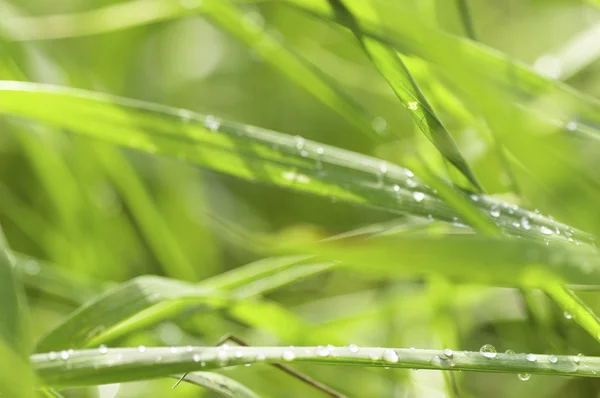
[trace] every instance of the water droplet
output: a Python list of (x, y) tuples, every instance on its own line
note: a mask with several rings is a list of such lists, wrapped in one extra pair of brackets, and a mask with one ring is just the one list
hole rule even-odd
[(388, 170), (387, 165), (386, 163), (381, 163), (379, 166), (379, 171), (381, 175), (385, 175), (386, 174)]
[(304, 147), (304, 145), (305, 141), (304, 138), (300, 136), (296, 136), (295, 139), (296, 144), (295, 145), (297, 150), (301, 151)]
[(575, 364), (579, 364), (580, 362), (581, 354), (576, 355), (578, 356), (573, 356), (572, 359)]
[(219, 129), (220, 125), (220, 121), (213, 116), (212, 115), (208, 115), (205, 120), (205, 126), (212, 132), (213, 132)]
[(553, 231), (549, 228), (545, 226), (540, 226), (540, 232), (545, 235), (552, 235), (553, 233)]
[(521, 221), (521, 225), (525, 230), (529, 230), (531, 229), (531, 225), (528, 218), (526, 217), (522, 217), (520, 221)]
[(357, 353), (359, 352), (359, 348), (358, 346), (354, 344), (351, 344), (348, 346), (348, 350), (353, 353)]
[(414, 173), (410, 170), (408, 169), (404, 169), (404, 174), (408, 177), (414, 177)]
[(244, 366), (249, 367), (251, 366), (251, 363), (248, 363), (244, 364)]
[(176, 353), (178, 352), (178, 348), (176, 347), (171, 347), (170, 350), (171, 353)]
[(530, 354), (532, 353), (528, 354), (527, 354), (525, 358), (526, 358), (527, 361), (532, 362), (536, 362), (537, 360), (537, 356), (534, 354)]
[(548, 358), (548, 361), (553, 364), (556, 364), (558, 362), (558, 358), (554, 355), (550, 355)]
[(514, 355), (515, 353), (513, 350), (509, 349), (505, 351), (505, 354), (510, 355)]
[(495, 358), (497, 354), (494, 346), (489, 344), (484, 344), (480, 349), (480, 354), (485, 357), (489, 359), (491, 359)]
[(331, 354), (336, 348), (336, 347), (330, 344), (328, 344), (327, 347)]
[(236, 351), (235, 353), (235, 357), (238, 358), (239, 358), (243, 357), (243, 353), (240, 351)]
[(379, 133), (381, 133), (386, 130), (387, 126), (387, 122), (384, 118), (380, 117), (375, 117), (372, 121), (372, 126), (375, 131)]
[(414, 111), (418, 109), (418, 102), (408, 102), (407, 106), (409, 110), (413, 110)]
[(330, 352), (328, 348), (323, 346), (318, 346), (316, 349), (316, 355), (320, 357), (325, 357), (329, 356)]
[(425, 194), (421, 192), (413, 192), (413, 194), (412, 195), (415, 201), (420, 202), (425, 198)]
[(393, 185), (393, 191), (397, 193), (399, 193), (400, 189), (399, 185)]
[(578, 123), (575, 121), (569, 121), (566, 125), (566, 129), (570, 131), (574, 131), (577, 130), (578, 126)]
[(285, 349), (282, 354), (282, 358), (286, 361), (292, 361), (295, 359), (295, 355), (293, 351), (288, 349)]
[(449, 348), (447, 348), (443, 350), (443, 353), (447, 358), (451, 359), (453, 356), (453, 350)]
[(500, 210), (495, 208), (490, 210), (490, 214), (491, 216), (496, 218), (500, 216)]
[(138, 347), (138, 351), (142, 353), (146, 351), (146, 347), (142, 345), (141, 345), (139, 346)]
[(192, 358), (194, 362), (199, 362), (201, 358), (200, 354), (196, 354), (198, 353), (194, 354)]
[(66, 360), (68, 360), (70, 356), (69, 352), (67, 351), (61, 351), (60, 355), (61, 359)]
[(475, 194), (470, 194), (469, 196), (472, 201), (479, 201), (479, 196)]
[(388, 349), (384, 350), (382, 357), (384, 361), (391, 363), (397, 363), (399, 360), (399, 358), (396, 352), (397, 351), (395, 351), (391, 349)]
[(155, 358), (155, 362), (157, 363), (160, 363), (162, 360), (162, 356), (158, 356)]
[(406, 180), (406, 184), (409, 188), (413, 188), (417, 187), (418, 184), (413, 180), (409, 178)]
[(53, 360), (57, 359), (58, 355), (56, 352), (49, 352), (48, 354), (48, 358), (49, 360)]
[(531, 374), (525, 373), (521, 373), (523, 374), (518, 374), (518, 376), (519, 380), (523, 381), (527, 381), (531, 378)]
[(512, 226), (516, 228), (519, 228), (520, 227), (520, 223), (519, 223), (515, 221), (515, 222), (512, 223)]
[(573, 318), (573, 315), (570, 313), (566, 311), (565, 310), (564, 315), (565, 319), (570, 320)]
[(206, 363), (204, 361), (202, 362), (201, 363), (201, 367), (205, 367)]
[(413, 351), (416, 349), (413, 347), (408, 348), (412, 351)]
[(192, 116), (190, 111), (185, 109), (180, 109), (178, 113), (182, 121), (182, 122), (187, 123), (190, 121)]
[(264, 353), (259, 353), (256, 358), (256, 359), (261, 361), (266, 359), (266, 357)]
[(369, 355), (370, 359), (374, 361), (380, 360), (381, 359), (380, 355), (374, 352), (371, 352)]
[(108, 349), (106, 345), (102, 344), (103, 345), (100, 345), (98, 349), (100, 354), (106, 354), (108, 351)]

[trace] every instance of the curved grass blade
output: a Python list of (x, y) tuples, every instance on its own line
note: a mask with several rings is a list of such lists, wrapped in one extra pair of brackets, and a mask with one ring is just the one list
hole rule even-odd
[[(397, 213), (405, 213), (454, 223), (460, 215), (438, 197), (437, 191), (422, 183), (410, 170), (367, 156), (260, 128), (226, 122), (211, 116), (201, 116), (186, 110), (179, 110), (163, 106), (60, 87), (19, 82), (0, 82), (0, 112), (32, 119), (70, 130), (78, 134), (149, 153), (173, 156), (211, 169), (251, 181), (266, 183), (328, 198), (381, 209)], [(465, 192), (461, 192), (496, 225), (511, 234), (549, 239), (590, 241), (589, 236), (543, 216), (485, 196), (469, 195)]]
[(82, 350), (69, 352), (36, 354), (31, 357), (33, 367), (44, 386), (62, 387), (104, 384), (165, 377), (188, 371), (204, 370), (258, 363), (297, 362), (321, 364), (418, 369), (539, 374), (588, 377), (600, 377), (600, 357), (530, 354), (498, 354), (493, 358), (486, 358), (478, 352), (395, 348), (380, 348), (351, 346), (328, 349), (328, 354), (323, 356), (325, 347), (238, 347), (226, 350), (218, 347), (198, 347), (130, 348), (110, 349), (100, 352), (96, 350)]
[(334, 259), (342, 262), (342, 266), (350, 267), (374, 275), (402, 277), (412, 277), (433, 274), (439, 274), (460, 282), (517, 287), (537, 283), (536, 288), (543, 288), (544, 280), (532, 278), (532, 273), (543, 270), (552, 275), (563, 283), (582, 284), (598, 284), (600, 280), (600, 259), (594, 249), (574, 248), (552, 243), (547, 246), (543, 243), (528, 241), (521, 239), (501, 239), (474, 235), (431, 237), (416, 236), (384, 236), (361, 240), (351, 238), (311, 244), (300, 245), (287, 250), (318, 255), (326, 259)]
[(289, 79), (307, 91), (320, 101), (336, 112), (368, 137), (376, 141), (382, 139), (372, 126), (374, 118), (361, 106), (335, 86), (333, 80), (327, 77), (311, 64), (267, 32), (260, 26), (247, 18), (234, 6), (224, 0), (204, 0), (203, 13), (238, 40), (251, 48), (268, 63), (283, 74)]
[[(398, 98), (409, 113), (419, 128), (436, 147), (439, 151), (452, 165), (458, 169), (476, 190), (481, 191), (482, 189), (473, 172), (462, 155), (455, 141), (435, 114), (429, 103), (400, 56), (394, 50), (379, 42), (363, 34), (358, 21), (341, 0), (329, 0), (331, 5), (335, 8), (339, 19), (348, 21), (349, 26), (371, 60), (396, 94)], [(362, 15), (369, 13), (374, 20), (378, 20), (377, 14), (366, 1), (358, 11)]]
[(34, 397), (32, 374), (27, 362), (27, 356), (29, 352), (29, 341), (27, 312), (25, 308), (24, 297), (19, 281), (15, 273), (12, 256), (9, 252), (8, 244), (0, 226), (0, 356), (1, 360), (0, 369), (0, 396), (12, 397), (21, 396), (25, 398)]
[[(249, 389), (240, 383), (232, 379), (220, 374), (211, 372), (193, 372), (187, 374), (183, 381), (192, 384), (197, 385), (218, 393), (223, 396), (234, 398), (259, 398), (259, 396)], [(172, 377), (179, 379), (181, 377), (175, 376)]]
[(64, 396), (57, 391), (53, 389), (44, 389), (40, 391), (40, 394), (47, 398), (64, 398)]
[(45, 351), (94, 346), (139, 329), (175, 316), (191, 307), (197, 308), (203, 306), (210, 308), (232, 305), (239, 300), (247, 299), (265, 293), (301, 279), (326, 271), (334, 264), (298, 264), (307, 256), (289, 256), (258, 261), (206, 280), (196, 285), (164, 278), (147, 276), (139, 277), (111, 289), (74, 312), (61, 324), (49, 333), (38, 343), (37, 351)]

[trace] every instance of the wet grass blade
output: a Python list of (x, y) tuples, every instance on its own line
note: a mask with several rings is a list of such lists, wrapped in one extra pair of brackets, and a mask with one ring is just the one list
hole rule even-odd
[[(70, 130), (74, 133), (149, 153), (176, 157), (236, 177), (351, 203), (455, 223), (460, 215), (439, 198), (436, 190), (426, 185), (409, 170), (378, 159), (303, 139), (255, 127), (227, 122), (211, 116), (203, 116), (184, 110), (78, 90), (20, 82), (0, 82), (0, 111), (11, 115), (24, 117)], [(511, 234), (549, 239), (589, 241), (589, 236), (548, 218), (490, 198), (457, 191), (466, 198), (497, 226)]]
[(166, 377), (188, 371), (207, 370), (258, 363), (299, 362), (332, 365), (345, 365), (416, 369), (428, 369), (460, 371), (497, 372), (521, 374), (537, 374), (594, 377), (600, 377), (600, 358), (594, 357), (530, 354), (494, 354), (493, 358), (484, 356), (478, 352), (397, 348), (358, 347), (354, 346), (330, 348), (320, 347), (237, 347), (233, 349), (225, 349), (218, 347), (197, 347), (131, 348), (109, 349), (105, 351), (93, 350), (83, 350), (70, 352), (34, 354), (31, 358), (32, 364), (42, 383), (47, 386), (61, 387), (105, 384)]
[[(432, 108), (400, 56), (395, 51), (384, 44), (364, 35), (355, 17), (340, 0), (329, 0), (341, 19), (346, 21), (372, 62), (386, 80), (419, 128), (451, 164), (458, 169), (476, 190), (481, 191), (482, 189), (473, 172), (462, 155), (456, 143), (434, 112)], [(358, 12), (362, 15), (370, 14), (374, 20), (378, 20), (377, 12), (371, 8), (369, 4), (365, 2)]]

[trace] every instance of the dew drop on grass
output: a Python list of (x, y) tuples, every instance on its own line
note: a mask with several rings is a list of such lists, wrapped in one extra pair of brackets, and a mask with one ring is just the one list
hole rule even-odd
[(67, 351), (61, 351), (60, 355), (61, 359), (66, 360), (68, 360), (70, 356), (69, 352)]
[(235, 357), (237, 358), (241, 358), (243, 355), (244, 354), (240, 351), (236, 351), (235, 353)]
[(259, 353), (256, 358), (257, 360), (262, 361), (266, 359), (266, 357), (264, 353)]
[(490, 215), (495, 218), (499, 217), (500, 215), (500, 210), (498, 209), (491, 209), (490, 211)]
[(540, 232), (545, 235), (552, 235), (553, 233), (553, 231), (549, 228), (545, 226), (540, 226)]
[(187, 345), (185, 348), (187, 352), (191, 352), (193, 351), (193, 347), (191, 345)]
[(393, 185), (393, 191), (397, 194), (399, 193), (400, 189), (399, 185)]
[(372, 126), (375, 131), (379, 133), (381, 133), (385, 131), (387, 127), (387, 122), (384, 118), (380, 117), (375, 117), (372, 121)]
[(199, 362), (201, 358), (200, 354), (194, 354), (192, 358), (194, 362)]
[(514, 355), (515, 353), (513, 350), (509, 349), (505, 351), (505, 354), (510, 355)]
[(408, 169), (404, 169), (404, 174), (408, 177), (412, 177), (410, 178), (414, 177), (414, 173), (410, 170)]
[(470, 199), (473, 201), (479, 201), (479, 196), (475, 194), (471, 194), (470, 196), (469, 194)]
[(295, 359), (295, 355), (293, 351), (288, 349), (287, 349), (283, 351), (282, 355), (282, 359), (283, 359), (286, 361), (292, 361)]
[(187, 123), (191, 120), (191, 112), (185, 109), (180, 109), (178, 113), (182, 122)]
[(575, 121), (569, 121), (566, 125), (567, 130), (572, 131), (573, 131), (577, 130), (578, 126), (577, 122)]
[(295, 139), (296, 145), (295, 145), (297, 150), (299, 151), (303, 150), (304, 146), (304, 138), (300, 137), (301, 136), (296, 136)]
[(108, 349), (106, 345), (103, 344), (99, 346), (98, 350), (100, 354), (106, 354), (108, 351)]
[(484, 344), (480, 349), (480, 354), (486, 358), (491, 359), (495, 358), (497, 354), (494, 346), (489, 344)]
[(330, 352), (330, 350), (326, 347), (322, 346), (318, 346), (316, 349), (316, 355), (320, 357), (325, 357), (329, 356)]
[(384, 350), (382, 357), (384, 361), (391, 363), (397, 363), (399, 359), (398, 355), (397, 355), (396, 351), (395, 351), (391, 349), (388, 349)]
[(451, 359), (453, 356), (453, 350), (449, 348), (447, 348), (443, 350), (443, 354), (449, 359)]
[(318, 171), (321, 171), (322, 169), (322, 158), (324, 154), (324, 148), (320, 146), (316, 149), (317, 156), (318, 155), (316, 163), (316, 167)]
[(327, 348), (330, 352), (331, 354), (336, 348), (336, 347), (330, 344), (329, 345), (328, 343)]
[(570, 313), (566, 311), (564, 313), (564, 318), (568, 320), (571, 320), (573, 317), (574, 316)]
[(348, 350), (353, 353), (357, 353), (359, 352), (359, 348), (358, 346), (354, 344), (351, 344), (348, 346)]
[(408, 102), (407, 106), (409, 110), (410, 110), (414, 111), (418, 109), (418, 102)]
[(374, 361), (380, 360), (381, 358), (378, 353), (373, 352), (369, 354), (370, 359)]
[(49, 360), (53, 360), (57, 359), (58, 355), (56, 352), (49, 352), (48, 354), (48, 358)]
[(176, 347), (171, 347), (170, 350), (171, 353), (176, 353), (178, 352), (178, 348)]
[(548, 358), (548, 361), (553, 364), (556, 364), (558, 362), (558, 358), (554, 355), (550, 355)]
[(521, 225), (525, 230), (529, 230), (531, 229), (531, 225), (529, 219), (526, 217), (522, 217), (521, 220)]
[(214, 116), (210, 115), (208, 115), (205, 120), (205, 126), (212, 132), (214, 132), (219, 129), (220, 125), (220, 121), (217, 120)]
[(581, 354), (576, 355), (578, 356), (573, 356), (572, 359), (574, 363), (578, 365), (580, 362), (580, 358)]
[(518, 376), (519, 380), (523, 381), (527, 381), (531, 378), (531, 374), (525, 373), (521, 373), (523, 374), (518, 374)]
[(413, 192), (412, 196), (415, 201), (420, 202), (425, 198), (425, 194), (421, 192)]
[(414, 188), (418, 185), (413, 179), (409, 178), (406, 181), (406, 185), (410, 188)]
[(146, 351), (146, 347), (144, 345), (140, 345), (139, 347), (138, 345), (138, 350), (141, 354), (142, 353)]
[(535, 354), (531, 354), (531, 353), (526, 355), (526, 360), (530, 362), (536, 362), (537, 360), (537, 356)]

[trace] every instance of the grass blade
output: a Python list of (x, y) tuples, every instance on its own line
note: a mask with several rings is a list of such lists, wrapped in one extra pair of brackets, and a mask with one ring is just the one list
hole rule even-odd
[[(200, 386), (215, 392), (220, 393), (222, 396), (234, 398), (259, 398), (259, 396), (243, 385), (236, 381), (218, 373), (208, 372), (191, 372), (193, 373), (188, 373), (183, 381)], [(178, 379), (181, 377), (174, 377)]]
[(12, 257), (8, 251), (8, 244), (0, 227), (0, 358), (2, 358), (0, 366), (0, 396), (12, 397), (17, 396), (27, 398), (34, 396), (31, 371), (27, 363), (27, 356), (29, 352), (29, 341), (27, 311), (24, 307), (24, 298), (19, 281), (15, 274)]
[[(77, 90), (19, 82), (0, 82), (0, 111), (17, 116), (22, 116), (71, 130), (75, 133), (146, 152), (172, 156), (221, 172), (248, 180), (270, 184), (298, 191), (399, 213), (406, 213), (455, 223), (460, 215), (439, 198), (436, 191), (422, 183), (410, 170), (373, 158), (337, 148), (255, 127), (226, 122), (211, 116), (201, 116), (188, 111)], [(590, 240), (588, 235), (535, 213), (483, 196), (470, 195), (470, 201), (496, 225), (509, 233), (526, 236), (536, 236), (541, 239)]]
[[(403, 105), (409, 112), (414, 121), (420, 129), (450, 163), (459, 170), (475, 189), (481, 191), (482, 189), (473, 172), (462, 155), (455, 141), (436, 115), (402, 59), (394, 50), (379, 42), (363, 34), (358, 22), (355, 17), (340, 0), (329, 0), (341, 19), (348, 21), (353, 32), (374, 64), (396, 94)], [(378, 19), (376, 11), (372, 9), (368, 3), (364, 3), (359, 15), (370, 14), (374, 20)]]
[(238, 347), (228, 350), (221, 347), (119, 348), (100, 352), (96, 350), (82, 350), (57, 354), (36, 354), (31, 357), (33, 366), (44, 385), (60, 387), (105, 384), (165, 377), (188, 371), (208, 370), (254, 363), (305, 362), (333, 365), (353, 365), (397, 368), (516, 373), (595, 377), (600, 377), (600, 358), (533, 354), (517, 354), (496, 354), (493, 359), (485, 357), (478, 352), (430, 350), (420, 349), (360, 347), (357, 352), (355, 347), (338, 347), (323, 355), (324, 346), (314, 347)]

